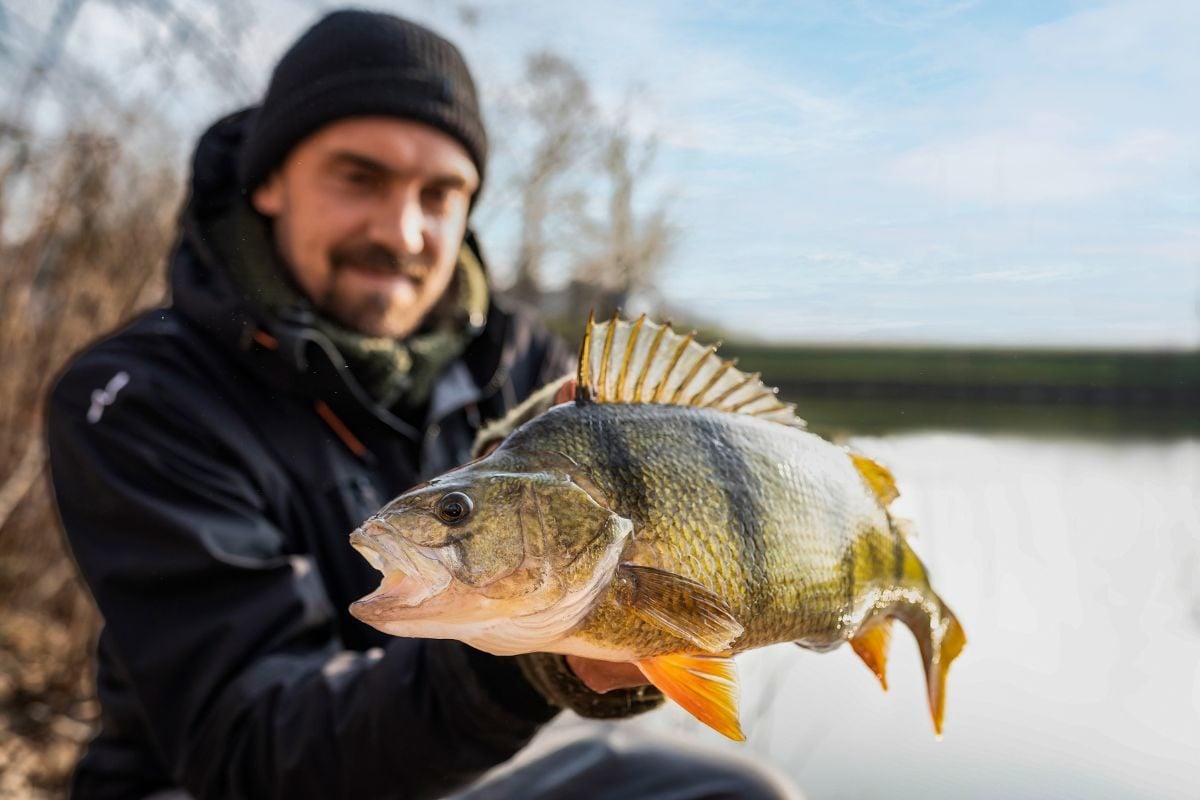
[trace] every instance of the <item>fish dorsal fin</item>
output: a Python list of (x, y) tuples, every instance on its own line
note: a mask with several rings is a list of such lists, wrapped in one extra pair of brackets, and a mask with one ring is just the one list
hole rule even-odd
[(736, 368), (736, 361), (722, 359), (716, 352), (718, 345), (704, 345), (694, 341), (695, 331), (681, 336), (668, 325), (652, 322), (644, 315), (632, 322), (615, 315), (611, 320), (598, 323), (590, 315), (580, 352), (576, 394), (576, 403), (642, 403), (692, 406), (748, 415), (799, 428), (805, 428), (805, 422), (795, 415), (795, 406), (778, 400), (777, 389), (764, 385), (758, 373), (748, 374)]
[(888, 505), (900, 495), (892, 474), (886, 467), (867, 457), (856, 453), (849, 453), (851, 460), (857, 470), (884, 506)]

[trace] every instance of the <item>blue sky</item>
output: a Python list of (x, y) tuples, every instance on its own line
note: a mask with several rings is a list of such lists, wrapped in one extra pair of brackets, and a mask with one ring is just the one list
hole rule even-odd
[[(666, 197), (680, 236), (660, 285), (668, 302), (740, 331), (773, 340), (1196, 347), (1200, 342), (1200, 60), (1200, 4), (1190, 0), (1116, 0), (1112, 2), (936, 2), (932, 0), (859, 0), (855, 2), (726, 2), (719, 0), (480, 2), (477, 26), (464, 25), (453, 4), (426, 1), (372, 4), (423, 20), (461, 44), (477, 74), (493, 121), (528, 52), (549, 47), (572, 58), (591, 81), (601, 107), (615, 114), (636, 86), (635, 130), (658, 141), (658, 156), (644, 198)], [(270, 67), (292, 38), (316, 17), (319, 3), (280, 0), (255, 5), (255, 25), (243, 48), (244, 87), (216, 86), (201, 72), (164, 100), (190, 140), (210, 118), (263, 89)], [(135, 54), (138, 25), (125, 12), (95, 0), (81, 14), (70, 50), (116, 71), (122, 86), (143, 81)], [(501, 276), (514, 256), (515, 208), (498, 181), (480, 207), (479, 223)], [(498, 155), (522, 145), (510, 137)]]

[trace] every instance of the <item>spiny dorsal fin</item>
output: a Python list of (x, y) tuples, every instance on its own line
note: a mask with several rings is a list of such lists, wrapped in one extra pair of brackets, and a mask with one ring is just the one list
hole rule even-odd
[(644, 314), (633, 322), (616, 316), (598, 324), (590, 314), (580, 353), (576, 395), (577, 403), (653, 403), (701, 407), (758, 417), (802, 429), (806, 423), (795, 415), (795, 405), (779, 401), (776, 389), (764, 385), (757, 373), (750, 375), (735, 368), (735, 361), (721, 359), (716, 353), (717, 345), (704, 345), (694, 341), (695, 331), (680, 336), (669, 325), (649, 321)]
[(852, 463), (879, 499), (882, 505), (886, 506), (899, 496), (894, 477), (886, 467), (865, 456), (854, 453), (849, 453)]

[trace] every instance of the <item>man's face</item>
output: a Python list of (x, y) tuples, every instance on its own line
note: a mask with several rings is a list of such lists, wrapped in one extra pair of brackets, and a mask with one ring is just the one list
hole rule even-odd
[(412, 333), (444, 293), (453, 276), (466, 225), (471, 196), (479, 185), (479, 175), (465, 148), (447, 134), (421, 123), (387, 117), (363, 117), (340, 120), (321, 128), (294, 147), (284, 164), (251, 194), (257, 211), (273, 219), (276, 246), (306, 296), (325, 314), (349, 328), (373, 336), (404, 337)]

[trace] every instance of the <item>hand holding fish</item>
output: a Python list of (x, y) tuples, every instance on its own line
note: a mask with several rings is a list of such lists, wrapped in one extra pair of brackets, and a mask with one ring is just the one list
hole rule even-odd
[[(559, 653), (594, 691), (641, 684), (630, 667), (699, 719), (732, 739), (744, 739), (737, 717), (734, 654), (784, 641), (822, 652), (848, 642), (886, 688), (886, 660), (893, 618), (912, 630), (923, 658), (934, 730), (941, 735), (946, 672), (966, 641), (958, 620), (929, 584), (926, 570), (888, 506), (898, 493), (887, 468), (805, 431), (804, 422), (761, 381), (665, 325), (614, 319), (587, 325), (573, 394), (563, 381), (514, 410), (500, 445), (485, 456), (395, 498), (351, 536), (351, 542), (384, 576), (380, 589), (351, 605), (354, 616), (392, 635), (457, 639), (494, 654)], [(556, 395), (569, 401), (546, 409)]]
[(636, 663), (603, 661), (568, 654), (565, 661), (576, 676), (593, 691), (602, 694), (618, 689), (630, 688), (646, 685), (648, 682), (644, 674)]

